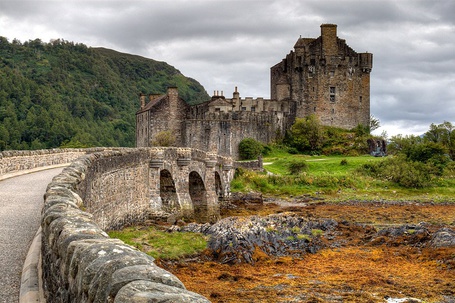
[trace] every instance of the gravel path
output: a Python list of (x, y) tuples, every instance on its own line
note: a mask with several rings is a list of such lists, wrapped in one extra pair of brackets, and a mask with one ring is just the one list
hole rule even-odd
[(0, 303), (16, 303), (19, 299), (19, 292), (21, 275), (23, 264), (32, 240), (40, 224), (40, 214), (43, 204), (43, 196), (48, 183), (50, 183), (53, 177), (62, 171), (62, 168), (56, 168), (15, 177), (0, 181)]

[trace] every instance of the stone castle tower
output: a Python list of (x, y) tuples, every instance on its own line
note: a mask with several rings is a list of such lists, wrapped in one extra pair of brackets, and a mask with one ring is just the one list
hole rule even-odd
[(299, 38), (292, 51), (282, 61), (271, 68), (271, 99), (242, 97), (236, 87), (232, 98), (226, 98), (222, 93), (214, 92), (212, 98), (201, 104), (190, 106), (179, 97), (177, 87), (169, 88), (166, 95), (158, 95), (150, 94), (148, 103), (144, 94), (140, 95), (141, 108), (136, 114), (136, 146), (141, 147), (152, 146), (157, 135), (164, 131), (170, 131), (175, 137), (177, 146), (190, 147), (212, 152), (225, 156), (237, 157), (239, 142), (245, 138), (253, 138), (266, 144), (281, 139), (297, 118), (301, 118), (315, 114), (324, 125), (350, 129), (360, 124), (368, 126), (370, 118), (370, 72), (372, 68), (372, 53), (357, 53), (346, 44), (345, 40), (339, 39), (336, 32), (337, 26), (332, 24), (322, 24), (321, 29), (321, 36), (317, 38)]
[(337, 37), (337, 25), (331, 24), (321, 24), (321, 36), (317, 38), (299, 38), (294, 46), (294, 50), (289, 53), (282, 61), (271, 68), (271, 99), (279, 100), (296, 100), (296, 117), (301, 118), (313, 114), (317, 116), (324, 125), (333, 126), (349, 129), (353, 128), (360, 124), (369, 126), (370, 112), (370, 74), (373, 56), (371, 53), (358, 53), (348, 46), (344, 40)]

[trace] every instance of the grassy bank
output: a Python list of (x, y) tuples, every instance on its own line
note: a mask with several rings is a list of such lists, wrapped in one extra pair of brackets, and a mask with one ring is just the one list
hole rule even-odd
[[(257, 191), (270, 195), (284, 197), (307, 195), (338, 201), (356, 200), (367, 201), (377, 200), (430, 201), (440, 202), (444, 201), (455, 201), (455, 179), (451, 176), (433, 177), (429, 186), (418, 188), (409, 188), (401, 186), (384, 178), (377, 178), (369, 176), (361, 172), (361, 168), (366, 164), (374, 164), (386, 160), (386, 158), (376, 158), (368, 155), (355, 157), (339, 156), (319, 156), (293, 155), (278, 151), (263, 159), (266, 172), (260, 173), (240, 170), (231, 184), (231, 190), (240, 192)], [(304, 167), (300, 173), (291, 175), (289, 167), (303, 161)]]
[(151, 226), (144, 227), (140, 226), (133, 226), (117, 231), (111, 231), (108, 233), (110, 237), (117, 238), (157, 259), (178, 259), (194, 255), (199, 253), (206, 248), (207, 242), (206, 237), (201, 234), (195, 233), (170, 233), (160, 230), (155, 227)]

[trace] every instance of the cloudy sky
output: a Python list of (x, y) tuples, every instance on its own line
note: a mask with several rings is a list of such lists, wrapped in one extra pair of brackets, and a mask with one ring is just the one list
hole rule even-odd
[(0, 0), (0, 35), (11, 41), (16, 38), (23, 42), (38, 38), (46, 42), (58, 38), (83, 43), (89, 46), (101, 46), (166, 62), (176, 67), (185, 75), (197, 79), (211, 95), (214, 90), (222, 90), (230, 97), (236, 85), (242, 97), (270, 97), (269, 68), (279, 62), (293, 47), (299, 36), (317, 38), (320, 34), (320, 25), (324, 23), (338, 24), (338, 37), (344, 39), (357, 52), (370, 52), (374, 54), (374, 64), (371, 76), (371, 113), (380, 120), (382, 126), (376, 133), (387, 132), (389, 136), (399, 134), (420, 134), (426, 131), (431, 123), (455, 122), (455, 0), (449, 0), (313, 0), (160, 0), (156, 1), (98, 0), (85, 1), (81, 0)]

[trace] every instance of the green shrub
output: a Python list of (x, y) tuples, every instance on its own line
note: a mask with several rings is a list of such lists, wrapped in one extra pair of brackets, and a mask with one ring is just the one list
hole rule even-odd
[(273, 149), (272, 147), (268, 145), (264, 145), (262, 150), (262, 154), (263, 156), (267, 156), (272, 153)]
[(344, 166), (348, 165), (348, 161), (346, 159), (342, 159), (340, 163), (340, 165)]
[(297, 175), (304, 171), (308, 170), (308, 165), (306, 161), (302, 160), (294, 159), (295, 160), (291, 160), (288, 165), (288, 170), (291, 175)]
[(289, 147), (288, 149), (288, 153), (291, 154), (297, 154), (300, 152), (294, 147)]
[(286, 141), (290, 146), (295, 148), (300, 151), (305, 152), (311, 152), (320, 151), (323, 145), (325, 138), (325, 129), (315, 115), (311, 115), (304, 118), (297, 118), (295, 122), (291, 127), (287, 133)]
[(422, 188), (430, 185), (431, 176), (431, 172), (435, 170), (433, 164), (427, 164), (420, 162), (407, 161), (404, 157), (393, 157), (380, 162), (364, 164), (359, 170), (363, 173), (374, 177), (380, 179), (393, 182), (403, 187), (410, 188)]
[(261, 155), (263, 151), (264, 147), (262, 143), (259, 142), (252, 138), (244, 138), (239, 144), (238, 150), (239, 152), (239, 158), (242, 160), (248, 160), (257, 159), (259, 155)]
[(151, 143), (152, 143), (152, 146), (156, 146), (165, 147), (175, 146), (176, 142), (176, 138), (174, 133), (171, 131), (162, 131), (158, 133), (157, 133), (153, 139)]
[(412, 161), (426, 162), (432, 159), (435, 163), (446, 162), (444, 159), (450, 160), (446, 157), (443, 156), (448, 153), (448, 149), (441, 144), (432, 142), (426, 142), (428, 143), (415, 144), (410, 146), (405, 152), (408, 159)]
[(443, 171), (443, 175), (446, 177), (453, 178), (455, 178), (455, 161), (450, 161), (445, 167)]

